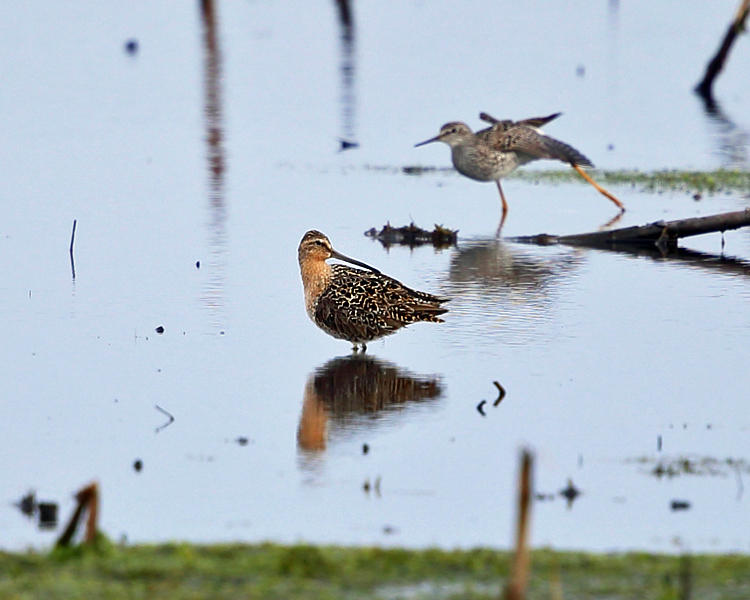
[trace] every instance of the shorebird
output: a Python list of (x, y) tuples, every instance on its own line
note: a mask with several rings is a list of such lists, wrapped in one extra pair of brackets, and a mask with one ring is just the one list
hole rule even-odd
[(570, 164), (583, 178), (614, 203), (623, 212), (625, 207), (616, 197), (596, 183), (581, 167), (593, 167), (593, 163), (575, 148), (542, 132), (539, 128), (562, 114), (556, 113), (543, 117), (536, 117), (517, 121), (496, 119), (482, 111), (480, 119), (492, 125), (475, 133), (463, 122), (449, 122), (442, 126), (438, 135), (415, 145), (415, 147), (438, 141), (448, 144), (451, 148), (452, 162), (458, 172), (472, 179), (480, 181), (496, 181), (502, 203), (501, 228), (508, 211), (508, 206), (500, 180), (522, 165), (538, 159), (556, 159)]
[[(367, 342), (389, 335), (402, 327), (418, 321), (443, 322), (438, 316), (448, 311), (440, 305), (449, 299), (411, 289), (369, 265), (348, 257), (334, 250), (328, 237), (317, 230), (309, 230), (303, 237), (298, 248), (298, 257), (304, 290), (306, 311), (311, 320), (326, 333), (338, 339), (343, 339), (353, 343), (353, 351), (357, 352), (358, 344), (365, 353)], [(366, 269), (357, 269), (341, 264), (329, 264), (325, 261), (331, 257)]]

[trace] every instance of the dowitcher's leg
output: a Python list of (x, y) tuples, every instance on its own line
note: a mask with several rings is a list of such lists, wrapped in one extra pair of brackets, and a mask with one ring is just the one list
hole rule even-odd
[(496, 232), (496, 237), (499, 237), (503, 226), (507, 216), (508, 209), (508, 205), (503, 192), (499, 178), (496, 182), (500, 195), (502, 203), (502, 212), (501, 219)]
[(365, 343), (361, 343), (361, 352), (364, 354), (366, 351), (367, 347)]
[(609, 199), (614, 203), (624, 212), (625, 210), (623, 203), (612, 194), (603, 188), (598, 184), (577, 164), (571, 163), (571, 165), (580, 175), (598, 191)]
[(358, 344), (354, 343), (353, 344), (352, 349), (352, 353), (354, 354), (358, 353)]

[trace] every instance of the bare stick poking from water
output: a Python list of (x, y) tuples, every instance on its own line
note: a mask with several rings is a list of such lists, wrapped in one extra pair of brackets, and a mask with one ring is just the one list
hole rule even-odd
[(165, 428), (171, 424), (175, 419), (173, 415), (159, 406), (160, 405), (155, 405), (155, 408), (168, 417), (168, 421), (155, 429), (155, 432), (158, 433)]
[(73, 253), (75, 236), (77, 221), (78, 220), (74, 219), (72, 229), (71, 239), (69, 249), (70, 261), (71, 263), (72, 279), (75, 280), (76, 276), (75, 272), (74, 257)]
[(750, 0), (742, 0), (734, 18), (728, 27), (722, 42), (717, 52), (707, 66), (704, 76), (700, 83), (695, 88), (695, 92), (699, 94), (704, 100), (708, 106), (714, 102), (712, 87), (715, 79), (722, 70), (735, 40), (745, 29), (745, 22), (750, 12)]
[(518, 494), (518, 505), (516, 542), (510, 578), (505, 590), (504, 599), (509, 600), (524, 600), (530, 569), (530, 560), (528, 544), (530, 512), (532, 467), (533, 457), (529, 449), (523, 449), (521, 455), (521, 464)]

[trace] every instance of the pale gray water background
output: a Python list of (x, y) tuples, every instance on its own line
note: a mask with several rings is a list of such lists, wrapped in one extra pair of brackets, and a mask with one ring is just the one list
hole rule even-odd
[[(536, 491), (555, 495), (570, 477), (583, 492), (570, 509), (560, 497), (533, 505), (532, 544), (592, 550), (750, 551), (750, 368), (750, 233), (726, 233), (723, 263), (646, 257), (565, 247), (538, 248), (493, 240), (500, 208), (495, 187), (441, 172), (414, 178), (398, 172), (404, 165), (448, 166), (450, 152), (442, 145), (412, 148), (449, 120), (461, 119), (476, 127), (479, 110), (512, 119), (564, 111), (546, 130), (581, 149), (602, 169), (747, 167), (750, 48), (742, 36), (716, 89), (724, 119), (710, 118), (690, 91), (719, 42), (737, 2), (716, 2), (355, 3), (355, 43), (347, 55), (333, 3), (229, 2), (218, 4), (220, 110), (212, 122), (224, 136), (215, 147), (225, 168), (209, 175), (202, 22), (195, 3), (21, 3), (0, 8), (2, 216), (0, 223), (0, 420), (2, 424), (0, 548), (47, 547), (59, 532), (41, 532), (11, 504), (30, 489), (59, 503), (62, 520), (70, 515), (73, 491), (94, 478), (102, 488), (101, 529), (131, 542), (261, 540), (418, 546), (508, 546), (512, 537), (518, 449), (526, 444), (536, 452)], [(346, 405), (332, 412), (310, 390), (313, 373), (349, 353), (349, 345), (323, 335), (304, 315), (295, 247), (310, 227), (327, 232), (336, 247), (416, 287), (453, 297), (445, 325), (416, 325), (368, 348), (386, 379), (387, 365), (433, 384), (432, 396), (368, 414)], [(584, 183), (546, 186), (510, 179), (504, 185), (511, 207), (504, 235), (592, 231), (615, 215), (612, 205)], [(629, 207), (621, 226), (737, 210), (748, 205), (747, 194), (644, 193), (622, 186), (613, 189)], [(370, 227), (413, 220), (426, 228), (437, 222), (461, 230), (457, 249), (384, 249), (361, 234)], [(636, 459), (685, 458), (744, 461), (717, 474), (656, 478)], [(720, 234), (685, 241), (690, 249), (721, 255)], [(71, 279), (68, 247), (74, 217), (76, 280)], [(305, 449), (297, 430), (311, 428), (319, 450)], [(354, 137), (361, 148), (338, 154), (339, 137)], [(509, 392), (496, 408), (494, 379)], [(175, 422), (156, 433), (166, 419), (155, 404), (174, 414)], [(130, 37), (140, 42), (135, 57), (123, 51)], [(688, 511), (670, 511), (674, 499), (692, 503)], [(487, 398), (484, 419), (474, 408)]]

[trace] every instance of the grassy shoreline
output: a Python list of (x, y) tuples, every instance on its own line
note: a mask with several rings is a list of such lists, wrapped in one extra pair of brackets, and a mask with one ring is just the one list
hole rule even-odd
[[(0, 599), (138, 598), (194, 599), (199, 598), (327, 599), (376, 598), (465, 598), (470, 599), (497, 598), (510, 568), (511, 553), (487, 549), (446, 551), (437, 549), (415, 550), (330, 546), (259, 544), (204, 545), (178, 544), (119, 546), (102, 539), (94, 548), (56, 549), (49, 553), (0, 553)], [(750, 599), (750, 555), (693, 555), (677, 556), (640, 553), (606, 554), (536, 550), (532, 552), (529, 598), (606, 598), (611, 600), (630, 598), (664, 600), (688, 597), (706, 599)]]

